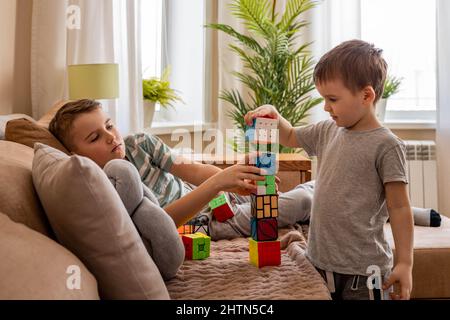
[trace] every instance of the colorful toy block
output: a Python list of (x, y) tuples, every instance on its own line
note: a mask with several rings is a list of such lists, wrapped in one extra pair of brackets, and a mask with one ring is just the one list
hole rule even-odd
[(225, 195), (226, 194), (221, 194), (221, 195), (215, 198), (209, 202), (209, 205), (212, 211), (214, 216), (219, 222), (223, 222), (233, 217), (235, 215), (234, 214), (231, 208)]
[(259, 219), (252, 217), (251, 220), (251, 235), (254, 240), (259, 241), (272, 241), (278, 239), (278, 226), (276, 218), (267, 218)]
[(274, 175), (267, 175), (269, 176), (265, 176), (265, 180), (263, 181), (256, 181), (257, 190), (256, 194), (259, 195), (272, 195), (277, 194), (276, 185), (276, 180)]
[(278, 143), (278, 131), (277, 126), (278, 120), (266, 117), (260, 117), (253, 119), (253, 122), (252, 126), (246, 126), (246, 139), (247, 141), (259, 144), (274, 144)]
[(265, 170), (266, 171), (264, 175), (275, 175), (277, 172), (277, 167), (276, 153), (270, 152), (263, 152), (263, 153), (256, 155), (256, 166)]
[(279, 240), (273, 241), (256, 241), (250, 237), (249, 242), (249, 257), (250, 263), (254, 265), (259, 268), (266, 266), (277, 266), (281, 264), (281, 248)]
[(178, 228), (178, 231), (179, 235), (188, 234), (192, 234), (198, 232), (204, 233), (205, 234), (209, 236), (209, 224), (208, 226), (209, 219), (207, 215), (199, 215), (201, 216), (197, 216)]
[(194, 233), (194, 227), (195, 226), (186, 224), (179, 227), (178, 230), (179, 235), (190, 234)]
[(185, 259), (198, 260), (206, 259), (210, 254), (210, 248), (211, 238), (203, 233), (197, 232), (198, 233), (183, 235), (182, 239), (185, 249)]
[(251, 206), (252, 216), (259, 219), (266, 218), (274, 218), (278, 217), (278, 195), (259, 195), (251, 194)]

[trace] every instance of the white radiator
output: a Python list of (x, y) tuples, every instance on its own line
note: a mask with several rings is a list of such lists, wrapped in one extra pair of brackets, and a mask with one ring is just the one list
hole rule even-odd
[(434, 141), (405, 140), (407, 151), (406, 157), (407, 161), (407, 168), (409, 180), (409, 192), (411, 205), (415, 207), (432, 208), (438, 211), (437, 169), (436, 160), (436, 147)]
[[(411, 205), (415, 207), (431, 208), (438, 211), (437, 184), (436, 157), (436, 149), (434, 141), (427, 141), (405, 140), (407, 151), (406, 157), (407, 161), (408, 187)], [(316, 157), (312, 157), (312, 179), (315, 179), (317, 172), (317, 161)]]

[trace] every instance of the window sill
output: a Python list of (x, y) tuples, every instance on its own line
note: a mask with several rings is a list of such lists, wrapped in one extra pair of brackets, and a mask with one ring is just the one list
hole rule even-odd
[(385, 126), (390, 129), (399, 130), (435, 130), (436, 128), (436, 122), (432, 120), (419, 120), (415, 121), (413, 120), (409, 120), (401, 121), (398, 120), (394, 121), (388, 121), (384, 122), (384, 126)]
[(171, 134), (177, 132), (177, 133), (188, 132), (193, 133), (198, 132), (202, 132), (206, 130), (216, 128), (216, 123), (194, 123), (172, 122), (153, 122), (151, 128), (144, 128), (144, 132), (149, 133), (154, 135), (158, 135)]

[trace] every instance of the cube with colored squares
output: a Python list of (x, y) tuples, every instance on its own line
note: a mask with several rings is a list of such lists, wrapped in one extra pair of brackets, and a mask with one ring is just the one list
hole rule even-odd
[(256, 156), (256, 165), (257, 167), (265, 170), (265, 173), (262, 175), (275, 175), (277, 172), (277, 158), (276, 153), (270, 152), (264, 152), (257, 155)]
[(278, 218), (278, 195), (259, 195), (251, 194), (251, 208), (252, 216), (259, 219), (266, 218)]
[(179, 227), (178, 230), (179, 235), (190, 234), (194, 233), (194, 227), (195, 226), (186, 224)]
[(278, 120), (270, 118), (264, 117), (258, 117), (253, 120), (252, 126), (246, 126), (246, 136), (245, 134), (246, 141), (259, 144), (274, 144), (278, 143)]
[(249, 255), (250, 263), (254, 265), (259, 268), (266, 266), (277, 266), (281, 264), (281, 246), (279, 240), (273, 241), (256, 241), (250, 237), (249, 242)]
[(203, 233), (198, 232), (194, 234), (190, 234), (182, 235), (182, 239), (185, 249), (185, 259), (196, 260), (200, 260), (205, 259), (210, 256), (210, 248), (211, 238)]
[(278, 236), (278, 226), (276, 218), (268, 218), (258, 219), (252, 216), (251, 221), (251, 235), (254, 240), (259, 241), (270, 241), (277, 240)]
[(276, 187), (276, 180), (274, 175), (267, 175), (269, 176), (264, 176), (266, 180), (260, 181), (256, 181), (257, 190), (256, 194), (259, 195), (273, 195), (277, 194)]
[(235, 215), (234, 214), (231, 208), (225, 195), (226, 194), (221, 194), (221, 195), (215, 198), (209, 202), (209, 206), (211, 209), (215, 218), (220, 222), (223, 222), (233, 217)]

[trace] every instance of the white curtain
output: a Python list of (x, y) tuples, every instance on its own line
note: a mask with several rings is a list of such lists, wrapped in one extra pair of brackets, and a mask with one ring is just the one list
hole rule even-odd
[[(354, 39), (359, 39), (361, 36), (361, 32), (360, 9), (361, 5), (360, 0), (323, 0), (317, 2), (317, 6), (308, 12), (308, 18), (310, 25), (308, 28), (308, 32), (305, 36), (305, 41), (312, 41), (312, 52), (316, 63), (320, 60), (321, 56), (342, 42)], [(329, 118), (328, 113), (323, 110), (322, 104), (313, 109), (310, 114), (310, 123), (315, 123)]]
[[(141, 129), (143, 125), (139, 122), (142, 105), (142, 93), (140, 69), (139, 12), (140, 0), (40, 0), (33, 2), (32, 24), (31, 67), (32, 116), (37, 119), (44, 115), (57, 101), (66, 100), (68, 96), (66, 66), (71, 64), (104, 63), (118, 63), (120, 79), (120, 98), (113, 100), (101, 100), (104, 107), (124, 135)], [(79, 29), (70, 29), (65, 25), (68, 18), (67, 8), (73, 5), (80, 9), (81, 24)]]
[(449, 194), (450, 186), (450, 19), (450, 2), (447, 0), (438, 0), (437, 5), (437, 20), (438, 24), (437, 28), (438, 40), (437, 38), (438, 68), (438, 91), (437, 95), (438, 99), (437, 104), (437, 135), (436, 139), (437, 145), (437, 150), (439, 193), (439, 211), (444, 214), (450, 217), (450, 198)]

